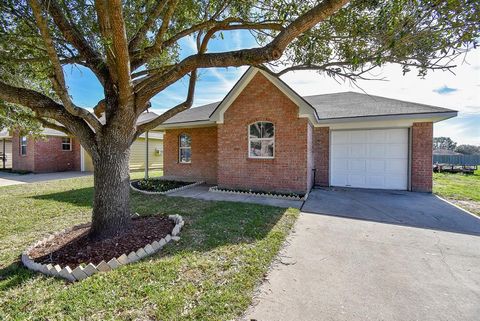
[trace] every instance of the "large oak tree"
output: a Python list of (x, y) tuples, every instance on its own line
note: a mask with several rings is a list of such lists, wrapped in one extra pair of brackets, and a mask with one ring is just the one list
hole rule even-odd
[[(312, 69), (345, 79), (368, 78), (367, 71), (387, 63), (401, 64), (405, 73), (415, 68), (421, 77), (430, 69), (451, 69), (453, 58), (470, 50), (479, 34), (479, 2), (462, 0), (367, 0), (363, 1), (327, 0), (100, 0), (2, 0), (0, 7), (0, 107), (9, 120), (22, 114), (23, 119), (37, 118), (41, 124), (76, 136), (92, 157), (94, 165), (94, 197), (91, 238), (105, 238), (117, 233), (129, 225), (130, 217), (128, 164), (131, 144), (138, 136), (192, 105), (198, 69), (204, 68), (255, 65), (263, 68), (270, 63), (278, 74), (294, 70)], [(103, 87), (104, 97), (97, 105), (105, 111), (105, 121), (101, 122), (87, 109), (73, 103), (64, 76), (65, 65), (80, 65), (90, 69)], [(185, 101), (147, 123), (137, 125), (136, 118), (150, 106), (151, 98), (182, 79), (188, 79), (189, 85)], [(210, 41), (233, 30), (248, 30), (258, 41), (258, 47), (213, 53), (208, 52)], [(193, 37), (197, 45), (197, 53), (184, 58), (179, 42), (186, 37)]]

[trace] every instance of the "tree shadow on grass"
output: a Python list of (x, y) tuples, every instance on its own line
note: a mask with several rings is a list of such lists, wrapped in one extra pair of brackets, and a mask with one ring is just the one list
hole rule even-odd
[(92, 206), (93, 200), (93, 187), (88, 187), (86, 188), (74, 189), (66, 191), (48, 194), (37, 195), (30, 197), (37, 200), (43, 200), (59, 202), (68, 203), (72, 205), (84, 207)]
[[(178, 197), (170, 197), (159, 195), (145, 195), (137, 193), (132, 193), (132, 212), (137, 212), (141, 215), (161, 215), (180, 214), (184, 219), (185, 225), (180, 235), (181, 239), (180, 243), (166, 245), (161, 256), (170, 256), (180, 252), (207, 252), (218, 247), (243, 243), (253, 243), (266, 237), (271, 230), (288, 210), (283, 208), (247, 203), (209, 201)], [(0, 270), (0, 290), (4, 290), (18, 286), (37, 275), (22, 266), (20, 262), (14, 262), (8, 266)], [(63, 192), (34, 196), (35, 199), (49, 200), (68, 203), (78, 206), (91, 206), (93, 192), (93, 188), (83, 188)], [(57, 229), (53, 228), (49, 232), (53, 232)]]

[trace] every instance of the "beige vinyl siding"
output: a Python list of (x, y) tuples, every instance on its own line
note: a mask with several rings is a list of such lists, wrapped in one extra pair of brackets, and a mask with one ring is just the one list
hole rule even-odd
[[(139, 138), (131, 145), (130, 166), (130, 170), (137, 170), (145, 168), (145, 158), (146, 146), (144, 138)], [(149, 168), (163, 168), (163, 140), (149, 138)]]
[[(145, 169), (145, 152), (146, 146), (144, 138), (139, 138), (131, 145), (130, 166), (130, 170), (140, 170)], [(163, 140), (153, 138), (149, 138), (149, 168), (154, 169), (163, 168)], [(84, 154), (84, 165), (85, 171), (93, 171), (93, 163), (91, 157), (86, 151)], [(159, 152), (156, 152), (158, 148)]]
[[(12, 144), (11, 140), (6, 140), (5, 144), (5, 148), (7, 159), (6, 164), (6, 168), (12, 168)], [(3, 153), (3, 139), (0, 139), (0, 153)], [(3, 162), (0, 157), (0, 168), (3, 168)]]

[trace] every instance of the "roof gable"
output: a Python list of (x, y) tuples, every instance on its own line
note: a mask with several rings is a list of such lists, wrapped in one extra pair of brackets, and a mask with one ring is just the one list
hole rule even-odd
[(239, 80), (215, 109), (210, 116), (210, 120), (216, 123), (224, 123), (224, 114), (240, 94), (247, 86), (257, 73), (260, 73), (276, 87), (290, 99), (293, 103), (299, 107), (299, 117), (309, 118), (313, 124), (318, 118), (315, 109), (284, 82), (280, 79), (261, 69), (254, 67), (250, 67)]

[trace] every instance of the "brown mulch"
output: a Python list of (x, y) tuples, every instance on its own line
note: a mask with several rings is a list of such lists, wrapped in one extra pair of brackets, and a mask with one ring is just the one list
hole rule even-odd
[(89, 225), (85, 226), (55, 237), (54, 239), (41, 246), (33, 248), (30, 252), (30, 256), (38, 263), (64, 266), (68, 266), (73, 269), (83, 263), (86, 264), (90, 263), (97, 264), (104, 260), (107, 262), (114, 257), (116, 258), (124, 254), (128, 255), (131, 251), (136, 251), (140, 248), (159, 240), (171, 232), (174, 226), (174, 222), (165, 217), (159, 216), (153, 216), (149, 217), (142, 217), (133, 219), (131, 225), (127, 231), (115, 237), (98, 241), (92, 241), (88, 239)]

